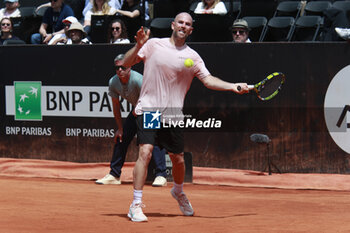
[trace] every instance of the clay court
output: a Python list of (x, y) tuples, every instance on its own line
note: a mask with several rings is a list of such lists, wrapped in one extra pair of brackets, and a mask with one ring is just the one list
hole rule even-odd
[[(108, 169), (108, 164), (81, 164), (53, 161), (0, 159), (0, 216), (1, 232), (7, 233), (28, 232), (139, 232), (323, 232), (350, 232), (350, 202), (348, 188), (349, 178), (345, 175), (305, 174), (285, 174), (268, 176), (262, 173), (245, 171), (217, 169), (213, 170), (194, 167), (194, 184), (186, 184), (184, 188), (195, 210), (195, 215), (191, 217), (182, 216), (177, 204), (171, 197), (170, 193), (171, 183), (166, 187), (156, 188), (149, 185), (145, 185), (144, 192), (145, 213), (150, 221), (146, 223), (135, 223), (130, 221), (126, 215), (132, 196), (131, 174), (133, 163), (126, 164), (122, 178), (123, 184), (118, 186), (114, 185), (96, 185), (91, 177), (104, 174)], [(205, 176), (215, 178), (218, 174), (223, 178), (216, 183), (223, 183), (225, 178), (231, 185), (214, 184)], [(329, 184), (329, 190), (322, 190)], [(287, 189), (288, 184), (293, 188)], [(258, 187), (263, 185), (267, 187)]]

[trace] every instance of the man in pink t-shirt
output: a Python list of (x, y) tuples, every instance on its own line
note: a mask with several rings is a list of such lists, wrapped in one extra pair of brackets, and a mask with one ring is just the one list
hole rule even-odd
[[(187, 38), (192, 32), (192, 17), (187, 13), (180, 13), (175, 18), (171, 25), (173, 32), (170, 38), (154, 39), (148, 40), (150, 32), (146, 32), (141, 28), (135, 37), (137, 44), (127, 52), (123, 61), (119, 61), (117, 65), (122, 65), (126, 67), (130, 67), (140, 61), (144, 61), (144, 76), (139, 99), (135, 109), (137, 116), (139, 152), (139, 156), (136, 162), (133, 173), (134, 177), (134, 198), (129, 210), (128, 216), (132, 221), (139, 222), (148, 221), (147, 217), (143, 214), (142, 193), (143, 188), (147, 174), (147, 169), (152, 153), (153, 145), (157, 144), (167, 150), (173, 164), (172, 171), (174, 182), (174, 186), (171, 190), (171, 194), (178, 202), (180, 209), (184, 215), (192, 216), (194, 213), (193, 209), (183, 190), (183, 185), (185, 173), (184, 157), (183, 153), (184, 149), (184, 140), (182, 128), (176, 127), (163, 128), (155, 130), (148, 130), (143, 127), (143, 112), (151, 110), (156, 111), (163, 117), (170, 115), (175, 111), (177, 116), (181, 113), (185, 97), (188, 90), (194, 77), (198, 77), (207, 88), (220, 91), (231, 91), (241, 94), (249, 92), (248, 87), (246, 83), (229, 83), (211, 75), (206, 68), (204, 63), (200, 56), (193, 50), (185, 44)], [(184, 61), (189, 58), (193, 60), (193, 66), (185, 66)], [(241, 85), (240, 91), (236, 88)]]

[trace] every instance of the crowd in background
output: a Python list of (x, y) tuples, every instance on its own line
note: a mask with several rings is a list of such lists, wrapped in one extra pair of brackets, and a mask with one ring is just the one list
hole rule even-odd
[[(40, 18), (40, 25), (37, 31), (30, 34), (29, 38), (19, 38), (22, 36), (14, 34), (14, 19), (22, 17), (20, 1), (25, 0), (4, 0), (4, 8), (0, 9), (1, 31), (0, 45), (8, 43), (15, 43), (12, 41), (25, 41), (23, 43), (56, 45), (65, 44), (90, 44), (95, 42), (92, 39), (93, 17), (100, 16), (111, 16), (108, 19), (108, 26), (102, 35), (98, 35), (103, 39), (98, 43), (130, 43), (134, 42), (134, 36), (139, 28), (142, 26), (149, 28), (154, 17), (153, 12), (153, 1), (137, 0), (50, 0), (49, 2), (36, 6), (35, 12), (39, 15), (39, 11), (43, 12)], [(185, 2), (180, 11), (185, 11), (190, 12), (194, 15), (218, 15), (222, 16), (230, 14), (230, 10), (225, 2), (219, 0), (183, 1), (179, 0), (173, 2)], [(243, 19), (233, 19), (230, 25), (231, 35), (229, 35), (230, 40), (234, 42), (251, 42), (249, 35), (251, 28), (247, 21)], [(193, 12), (189, 9), (193, 7)], [(169, 17), (174, 17), (174, 15), (169, 15)], [(107, 23), (106, 19), (103, 23)]]

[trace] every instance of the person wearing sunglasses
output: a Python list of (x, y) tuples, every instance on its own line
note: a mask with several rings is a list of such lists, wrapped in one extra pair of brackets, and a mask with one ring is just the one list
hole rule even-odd
[(78, 22), (77, 18), (73, 16), (69, 16), (62, 21), (62, 22), (64, 25), (64, 33), (58, 33), (49, 41), (48, 45), (56, 45), (54, 44), (65, 42), (63, 41), (67, 40), (67, 32), (71, 24), (74, 23)]
[(0, 29), (1, 34), (0, 41), (0, 45), (4, 45), (2, 44), (7, 40), (19, 40), (21, 39), (17, 37), (12, 34), (12, 26), (13, 24), (10, 18), (2, 18), (0, 22), (1, 30)]
[[(121, 114), (121, 105), (120, 96), (123, 101), (127, 101), (134, 107), (136, 106), (140, 92), (143, 78), (141, 74), (135, 71), (125, 67), (116, 65), (115, 68), (116, 74), (109, 80), (109, 94), (112, 98), (113, 114), (118, 128), (115, 134), (115, 142), (112, 159), (110, 165), (110, 172), (104, 177), (96, 181), (96, 184), (121, 184), (120, 175), (121, 177), (121, 170), (125, 161), (128, 147), (136, 134), (137, 130), (136, 121), (136, 115), (133, 109), (128, 115), (123, 124)], [(156, 177), (152, 185), (155, 186), (167, 186), (166, 173), (165, 150), (160, 150), (160, 147), (155, 147), (153, 151), (152, 158), (156, 166)], [(120, 54), (114, 59), (114, 63), (123, 60), (125, 54)]]
[(251, 41), (249, 38), (249, 33), (250, 29), (246, 20), (240, 19), (236, 19), (238, 20), (235, 20), (232, 26), (232, 32), (233, 42), (238, 43), (251, 43)]
[(224, 3), (219, 0), (202, 0), (202, 1), (198, 3), (196, 8), (194, 12), (196, 14), (216, 14), (223, 15), (227, 14), (227, 10)]
[(5, 8), (0, 9), (0, 20), (5, 17), (9, 18), (12, 17), (20, 17), (21, 15), (21, 14), (18, 8), (20, 7), (18, 0), (5, 0)]
[(60, 34), (64, 33), (64, 29), (65, 25), (62, 21), (69, 16), (74, 16), (74, 13), (71, 7), (63, 3), (63, 0), (51, 0), (51, 6), (46, 10), (44, 15), (39, 29), (39, 33), (32, 34), (31, 39), (31, 44), (47, 44), (56, 34)]
[(126, 43), (130, 43), (129, 39), (128, 38), (127, 30), (124, 22), (120, 19), (114, 19), (116, 20), (112, 20), (109, 26), (108, 33), (108, 37), (107, 39), (108, 43), (115, 44)]

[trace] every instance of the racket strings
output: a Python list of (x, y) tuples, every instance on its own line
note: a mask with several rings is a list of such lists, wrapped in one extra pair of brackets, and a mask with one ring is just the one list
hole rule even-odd
[(280, 82), (283, 80), (279, 79), (281, 78), (275, 77), (268, 80), (262, 85), (260, 87), (259, 94), (261, 98), (268, 98), (269, 96), (276, 95), (280, 88), (282, 83)]

